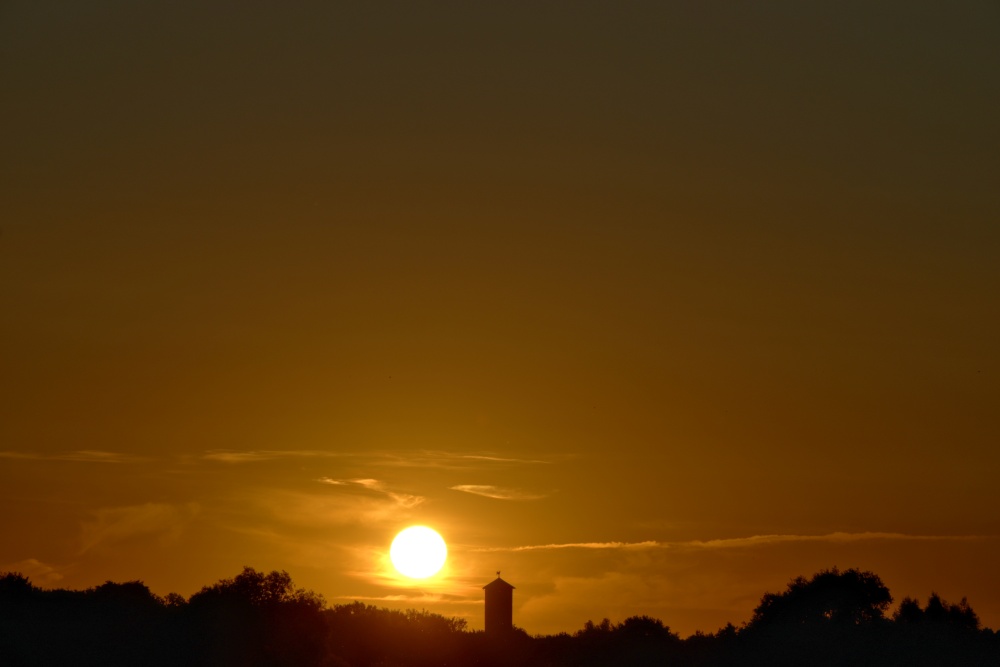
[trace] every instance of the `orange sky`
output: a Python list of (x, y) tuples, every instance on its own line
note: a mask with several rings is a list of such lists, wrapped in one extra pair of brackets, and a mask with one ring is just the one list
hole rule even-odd
[[(990, 3), (775, 3), (737, 7), (686, 3), (297, 3), (297, 7), (159, 1), (64, 3), (39, 0), (0, 4), (0, 335), (0, 569), (22, 570), (40, 585), (74, 587), (141, 578), (156, 592), (189, 594), (242, 568), (282, 569), (332, 603), (360, 600), (462, 616), (481, 628), (481, 587), (500, 571), (515, 587), (515, 623), (532, 633), (574, 631), (587, 620), (650, 613), (683, 634), (747, 620), (762, 593), (828, 566), (871, 568), (896, 595), (965, 597), (990, 627), (1000, 627), (998, 487), (1000, 291), (1000, 49), (995, 38), (1000, 9)], [(452, 549), (444, 575), (417, 587), (387, 574), (385, 556), (394, 532), (414, 522), (436, 527)]]

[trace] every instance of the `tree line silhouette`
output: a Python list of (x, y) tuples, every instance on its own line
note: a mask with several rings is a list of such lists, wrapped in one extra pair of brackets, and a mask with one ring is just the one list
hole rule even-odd
[(186, 599), (174, 593), (160, 598), (141, 582), (107, 583), (84, 591), (38, 588), (20, 573), (0, 573), (0, 666), (17, 667), (60, 665), (96, 666), (329, 667), (435, 667), (447, 665), (525, 666), (672, 665), (696, 667), (754, 665), (1000, 665), (1000, 634), (984, 627), (965, 599), (953, 605), (932, 594), (925, 605), (906, 597), (891, 616), (887, 614), (893, 597), (878, 576), (870, 572), (832, 569), (792, 580), (784, 592), (765, 594), (748, 622), (707, 634), (699, 632), (683, 639), (656, 617), (632, 616), (619, 623), (587, 621), (579, 632), (532, 637), (520, 628), (500, 635), (468, 630), (464, 620), (416, 610), (391, 610), (357, 602), (328, 607), (321, 595), (295, 588), (287, 572), (263, 573), (247, 566), (236, 576), (205, 587)]

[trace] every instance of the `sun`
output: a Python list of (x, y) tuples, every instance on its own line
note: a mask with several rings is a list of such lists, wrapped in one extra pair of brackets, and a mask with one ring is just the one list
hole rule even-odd
[(421, 579), (429, 577), (441, 570), (447, 558), (447, 546), (442, 537), (433, 529), (423, 526), (412, 526), (401, 531), (394, 539), (390, 548), (390, 560), (398, 572), (404, 576), (416, 579)]

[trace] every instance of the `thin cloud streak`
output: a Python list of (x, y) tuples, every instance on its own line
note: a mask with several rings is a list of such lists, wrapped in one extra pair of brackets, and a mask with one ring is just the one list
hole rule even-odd
[(19, 460), (35, 460), (43, 458), (42, 456), (33, 454), (13, 451), (0, 451), (0, 458)]
[(886, 532), (866, 532), (856, 533), (836, 532), (822, 535), (785, 535), (779, 534), (759, 535), (742, 538), (728, 538), (713, 540), (662, 543), (666, 547), (683, 547), (709, 549), (741, 548), (793, 542), (811, 542), (844, 543), (874, 540), (899, 541), (965, 541), (987, 539), (994, 536), (964, 535), (916, 535)]
[(438, 450), (421, 450), (416, 452), (402, 453), (391, 452), (382, 455), (381, 465), (401, 467), (432, 468), (454, 470), (466, 470), (475, 468), (476, 464), (497, 465), (528, 465), (549, 464), (549, 461), (537, 459), (524, 459), (500, 456), (492, 454), (468, 454)]
[(644, 548), (697, 549), (709, 550), (720, 549), (747, 548), (777, 544), (809, 542), (844, 543), (881, 540), (888, 541), (969, 541), (995, 539), (999, 536), (991, 535), (913, 535), (901, 533), (879, 532), (868, 532), (856, 533), (836, 532), (822, 535), (784, 535), (780, 534), (760, 535), (738, 538), (727, 538), (711, 540), (698, 540), (667, 542), (652, 541), (632, 542), (595, 542), (530, 545), (507, 547), (487, 547), (471, 549), (477, 552), (515, 552), (564, 549), (640, 549)]
[(58, 460), (84, 462), (109, 463), (119, 463), (142, 460), (141, 459), (115, 452), (111, 452), (94, 450), (78, 450), (56, 458), (60, 459)]
[(40, 582), (46, 585), (53, 585), (64, 578), (62, 570), (66, 569), (47, 564), (35, 558), (29, 558), (18, 562), (13, 563), (0, 567), (0, 571), (20, 573), (28, 577), (36, 582)]
[(201, 458), (205, 460), (227, 463), (243, 463), (273, 460), (287, 458), (338, 458), (353, 456), (339, 452), (332, 452), (320, 450), (249, 450), (245, 451), (229, 450), (208, 450)]
[(329, 485), (338, 486), (359, 486), (367, 490), (382, 494), (393, 500), (398, 506), (406, 509), (410, 509), (423, 503), (426, 499), (422, 496), (389, 490), (384, 483), (379, 480), (368, 478), (360, 478), (345, 480), (339, 480), (328, 477), (322, 477), (317, 480), (318, 482)]
[(21, 452), (6, 450), (0, 452), (0, 458), (11, 460), (38, 461), (61, 461), (95, 463), (107, 463), (111, 464), (142, 461), (146, 459), (115, 452), (96, 450), (80, 450), (51, 454), (45, 454), (33, 452)]
[(531, 545), (508, 547), (490, 547), (470, 549), (476, 552), (517, 552), (543, 550), (572, 549), (632, 549), (655, 548), (663, 546), (660, 542), (652, 541), (644, 541), (642, 542), (595, 542)]
[(241, 463), (271, 460), (277, 457), (264, 452), (256, 452), (252, 451), (246, 452), (233, 452), (222, 451), (218, 452), (210, 452), (205, 454), (202, 458), (206, 460), (228, 463)]
[(496, 456), (480, 455), (462, 455), (458, 458), (466, 459), (505, 463), (538, 464), (547, 464), (552, 463), (549, 461), (534, 459), (526, 459), (508, 458)]
[[(387, 494), (370, 492), (360, 487), (350, 485), (316, 492), (307, 492), (283, 490), (261, 490), (247, 491), (239, 497), (242, 511), (237, 520), (225, 525), (229, 528), (239, 525), (246, 529), (260, 530), (262, 526), (269, 526), (268, 530), (275, 530), (274, 540), (290, 547), (302, 537), (289, 532), (307, 528), (311, 530), (349, 526), (377, 526), (387, 522), (397, 521), (423, 500), (397, 499)], [(260, 536), (270, 539), (266, 534)]]
[(502, 500), (525, 501), (542, 499), (547, 496), (528, 492), (517, 489), (504, 488), (490, 485), (457, 485), (448, 488), (453, 490), (494, 499)]
[(320, 450), (237, 450), (219, 449), (207, 451), (200, 457), (204, 460), (231, 464), (246, 463), (292, 458), (330, 458), (351, 459), (372, 466), (454, 469), (473, 469), (476, 463), (526, 465), (547, 464), (551, 462), (538, 459), (525, 459), (506, 457), (490, 454), (463, 454), (454, 452), (431, 450), (419, 450), (411, 452), (392, 450), (380, 452), (335, 452)]

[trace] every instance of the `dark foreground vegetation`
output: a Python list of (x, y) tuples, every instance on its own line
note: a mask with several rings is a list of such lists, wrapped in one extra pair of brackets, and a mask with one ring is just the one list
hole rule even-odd
[(1000, 635), (982, 626), (968, 603), (949, 604), (933, 594), (925, 605), (905, 598), (891, 616), (887, 615), (892, 598), (878, 576), (869, 572), (832, 570), (792, 581), (785, 592), (765, 595), (748, 623), (682, 639), (657, 619), (637, 615), (617, 624), (589, 622), (577, 633), (531, 637), (519, 629), (499, 637), (468, 631), (465, 621), (420, 611), (395, 611), (358, 603), (328, 607), (319, 595), (295, 588), (287, 572), (262, 573), (247, 567), (237, 576), (206, 587), (188, 599), (175, 594), (157, 597), (142, 582), (108, 583), (85, 591), (42, 590), (18, 573), (0, 574), (0, 666), (15, 667), (46, 665), (105, 666), (319, 667), (511, 665), (539, 666), (646, 665), (710, 666), (721, 665), (1000, 665)]

